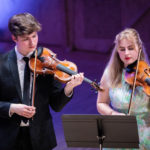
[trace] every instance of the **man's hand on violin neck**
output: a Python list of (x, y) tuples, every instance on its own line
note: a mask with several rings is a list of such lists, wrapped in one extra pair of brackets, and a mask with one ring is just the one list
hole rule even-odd
[(72, 75), (71, 78), (71, 80), (65, 85), (68, 86), (73, 89), (75, 87), (82, 84), (84, 77), (83, 73), (78, 73), (80, 74)]
[(10, 109), (10, 113), (11, 115), (15, 113), (21, 116), (28, 118), (30, 118), (34, 116), (36, 111), (35, 112), (36, 108), (33, 106), (28, 106), (24, 104), (11, 104)]
[(71, 76), (71, 80), (68, 82), (67, 83), (65, 89), (64, 88), (66, 96), (69, 96), (72, 92), (74, 88), (75, 87), (82, 84), (84, 78), (84, 74), (83, 73), (79, 73), (75, 75), (73, 75)]

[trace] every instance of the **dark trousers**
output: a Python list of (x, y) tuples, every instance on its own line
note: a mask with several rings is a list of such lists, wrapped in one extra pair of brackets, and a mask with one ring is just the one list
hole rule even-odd
[(30, 141), (30, 136), (29, 127), (20, 127), (19, 133), (17, 137), (15, 145), (14, 150), (34, 150), (32, 148), (31, 139)]

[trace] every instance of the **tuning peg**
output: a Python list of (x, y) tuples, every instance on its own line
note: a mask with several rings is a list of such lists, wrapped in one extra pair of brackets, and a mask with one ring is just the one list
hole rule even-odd
[(91, 87), (90, 89), (93, 91), (95, 89)]
[(95, 94), (99, 93), (97, 92), (99, 91), (95, 90)]
[(94, 79), (94, 82), (97, 82), (97, 79)]
[(99, 93), (96, 91), (98, 90), (96, 90), (93, 88), (91, 88), (91, 91), (94, 91), (95, 94)]
[(99, 85), (100, 87), (100, 82), (97, 82), (97, 79), (94, 79), (94, 82), (98, 84), (96, 85)]

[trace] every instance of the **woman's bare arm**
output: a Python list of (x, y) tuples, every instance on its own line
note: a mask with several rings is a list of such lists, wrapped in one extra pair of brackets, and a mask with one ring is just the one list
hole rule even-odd
[(109, 92), (109, 88), (108, 79), (104, 76), (103, 75), (101, 82), (101, 86), (104, 90), (105, 91), (100, 91), (98, 92), (97, 103), (97, 109), (100, 114), (105, 115), (125, 115), (122, 113), (120, 113), (114, 110), (109, 106), (110, 102)]

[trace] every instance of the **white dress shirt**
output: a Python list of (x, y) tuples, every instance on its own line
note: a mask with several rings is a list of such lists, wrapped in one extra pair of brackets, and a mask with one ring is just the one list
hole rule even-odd
[[(22, 96), (23, 99), (23, 94), (24, 80), (24, 71), (26, 63), (24, 62), (26, 61), (22, 60), (24, 59), (22, 58), (26, 56), (23, 56), (22, 53), (21, 55), (17, 49), (17, 47), (15, 47), (15, 49), (17, 60), (17, 64), (19, 76), (20, 83)], [(20, 126), (29, 126), (29, 121), (26, 123), (25, 124), (22, 120)], [(32, 81), (31, 78), (32, 80), (32, 76), (30, 72), (30, 97), (31, 95), (31, 87), (32, 83), (31, 85)], [(31, 57), (29, 56), (34, 52), (32, 52), (28, 54), (26, 57), (27, 57)]]

